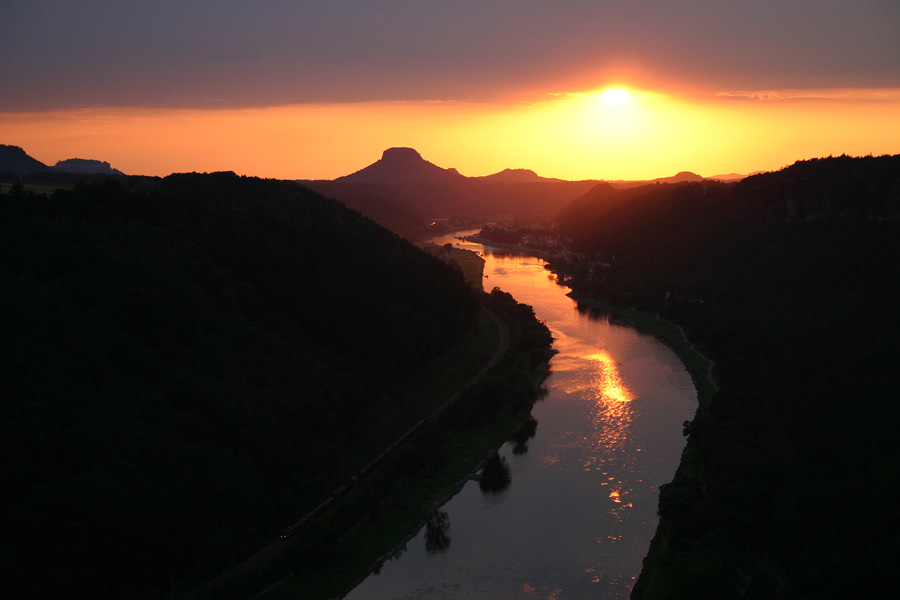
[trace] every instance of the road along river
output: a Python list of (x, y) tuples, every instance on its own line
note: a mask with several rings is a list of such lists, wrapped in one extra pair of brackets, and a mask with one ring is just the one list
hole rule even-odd
[(658, 486), (672, 480), (684, 445), (681, 423), (692, 418), (698, 400), (690, 377), (678, 356), (655, 338), (592, 310), (580, 309), (538, 258), (517, 255), (449, 237), (432, 240), (477, 251), (486, 259), (484, 289), (498, 287), (531, 306), (552, 332), (557, 353), (552, 360), (546, 395), (531, 411), (536, 424), (532, 437), (525, 436), (500, 448), (499, 476), (467, 483), (399, 553), (345, 596), (348, 600), (524, 599), (625, 599), (629, 595), (657, 525)]

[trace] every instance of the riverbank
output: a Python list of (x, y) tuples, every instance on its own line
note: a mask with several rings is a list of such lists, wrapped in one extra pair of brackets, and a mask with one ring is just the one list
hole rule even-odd
[(259, 597), (265, 600), (284, 600), (300, 598), (312, 600), (323, 600), (342, 597), (372, 573), (377, 572), (383, 564), (402, 555), (408, 542), (415, 537), (436, 509), (459, 492), (462, 488), (482, 467), (487, 458), (519, 429), (529, 416), (530, 410), (504, 413), (492, 428), (452, 434), (445, 447), (451, 460), (438, 470), (402, 479), (392, 487), (390, 498), (375, 509), (348, 532), (341, 537), (332, 557), (333, 565), (326, 570), (299, 572)]
[(426, 243), (419, 246), (427, 252), (440, 259), (458, 266), (465, 280), (476, 289), (483, 290), (484, 259), (475, 252), (454, 247), (439, 246), (432, 243)]
[[(267, 599), (294, 598), (324, 599), (342, 596), (384, 562), (401, 553), (405, 544), (424, 524), (437, 507), (454, 495), (481, 466), (486, 457), (511, 438), (528, 418), (540, 383), (547, 374), (546, 362), (536, 364), (532, 350), (523, 343), (527, 336), (523, 332), (531, 327), (502, 306), (509, 301), (492, 294), (488, 302), (492, 309), (505, 315), (505, 323), (494, 322), (498, 352), (488, 364), (501, 363), (488, 373), (481, 371), (482, 381), (456, 394), (432, 415), (409, 444), (385, 460), (373, 474), (356, 487), (313, 527), (301, 534), (312, 540), (315, 552), (296, 550), (285, 559), (285, 566), (291, 566), (294, 574), (266, 590), (262, 597)], [(527, 379), (528, 396), (499, 402), (495, 389), (520, 389)], [(503, 351), (508, 341), (511, 351)], [(237, 593), (227, 597), (240, 597), (240, 589)]]
[(551, 253), (541, 250), (513, 244), (509, 244), (492, 241), (476, 234), (464, 237), (466, 240), (496, 249), (505, 250), (515, 253), (531, 256), (545, 260), (550, 261), (552, 257)]
[[(683, 363), (690, 375), (697, 393), (698, 410), (708, 408), (719, 388), (713, 377), (715, 362), (708, 357), (709, 351), (691, 342), (681, 326), (661, 319), (658, 314), (631, 308), (625, 308), (600, 299), (587, 297), (573, 290), (566, 294), (580, 305), (607, 313), (614, 318), (649, 334), (673, 350)], [(661, 519), (644, 559), (644, 565), (641, 571), (641, 586), (645, 590), (654, 588), (657, 584), (653, 575), (674, 541), (672, 528), (667, 521)], [(701, 455), (691, 440), (687, 439), (683, 448), (678, 466), (670, 485), (699, 479), (703, 471)], [(538, 255), (526, 247), (503, 244), (495, 244), (478, 236), (469, 236), (469, 240), (500, 247), (532, 256)], [(566, 277), (548, 263), (547, 268), (555, 273), (562, 283)]]
[[(415, 595), (423, 590), (445, 590), (459, 596), (489, 598), (507, 589), (512, 594), (526, 584), (541, 598), (555, 593), (574, 598), (591, 597), (626, 598), (655, 531), (658, 483), (671, 481), (684, 445), (681, 424), (696, 411), (696, 391), (681, 360), (655, 337), (628, 325), (580, 310), (542, 261), (519, 249), (514, 253), (468, 243), (462, 245), (485, 256), (487, 282), (534, 306), (536, 316), (547, 323), (557, 340), (552, 376), (546, 381), (547, 396), (532, 409), (538, 432), (521, 450), (504, 447), (501, 453), (510, 468), (511, 486), (499, 496), (484, 495), (472, 482), (443, 509), (449, 515), (451, 547), (441, 554), (425, 552), (434, 544), (435, 522), (412, 542), (402, 560), (388, 564), (379, 575), (368, 580), (347, 598), (387, 600)], [(622, 390), (607, 385), (615, 381), (635, 395), (636, 403), (620, 403), (612, 398)]]
[[(658, 314), (631, 308), (625, 308), (600, 299), (587, 297), (573, 290), (567, 295), (578, 303), (604, 311), (652, 335), (671, 348), (682, 360), (691, 375), (698, 393), (698, 400), (701, 406), (706, 406), (719, 387), (713, 377), (714, 361), (708, 357), (710, 351), (691, 342), (682, 328), (678, 325), (661, 319)], [(565, 285), (564, 275), (552, 266), (553, 255), (545, 251), (525, 246), (496, 242), (476, 234), (464, 237), (469, 241), (496, 248), (539, 258), (548, 262), (547, 268), (559, 276), (561, 284)]]
[(618, 319), (650, 334), (673, 350), (681, 359), (691, 376), (698, 394), (698, 406), (707, 406), (718, 389), (718, 385), (711, 374), (716, 363), (703, 352), (709, 353), (704, 349), (702, 353), (696, 345), (689, 340), (683, 329), (678, 325), (661, 319), (658, 314), (631, 308), (623, 308), (602, 300), (587, 297), (572, 291), (567, 295), (580, 304), (595, 308), (613, 315)]
[[(580, 303), (606, 312), (640, 330), (645, 331), (670, 348), (679, 356), (691, 376), (698, 398), (698, 411), (709, 406), (715, 393), (720, 389), (711, 375), (715, 363), (697, 349), (695, 345), (689, 341), (684, 331), (680, 326), (661, 319), (658, 314), (620, 307), (605, 301), (584, 297), (572, 291), (567, 295)], [(666, 520), (661, 519), (644, 559), (639, 579), (644, 589), (653, 588), (655, 583), (651, 574), (656, 572), (660, 557), (666, 553), (673, 543), (673, 530)], [(687, 439), (677, 468), (671, 483), (698, 479), (703, 472), (701, 456), (691, 440)]]

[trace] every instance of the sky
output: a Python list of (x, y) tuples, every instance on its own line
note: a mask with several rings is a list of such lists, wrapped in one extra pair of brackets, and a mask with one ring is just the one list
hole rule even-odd
[(0, 143), (16, 145), (48, 165), (67, 158), (93, 158), (131, 174), (165, 175), (173, 172), (231, 170), (241, 174), (290, 179), (331, 179), (357, 170), (379, 159), (384, 148), (414, 146), (427, 160), (470, 176), (486, 175), (507, 168), (531, 168), (543, 176), (570, 179), (647, 179), (689, 170), (704, 175), (778, 169), (800, 159), (832, 155), (900, 154), (900, 1), (896, 0), (515, 0), (316, 0), (2, 0), (0, 10)]

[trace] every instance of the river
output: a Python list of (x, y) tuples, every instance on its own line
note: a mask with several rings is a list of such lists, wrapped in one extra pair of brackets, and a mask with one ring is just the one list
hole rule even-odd
[(682, 362), (670, 349), (651, 336), (594, 311), (579, 308), (538, 258), (517, 255), (449, 237), (435, 239), (479, 252), (486, 259), (484, 288), (498, 287), (533, 307), (537, 316), (551, 328), (557, 353), (552, 360), (546, 395), (533, 407), (532, 415), (537, 424), (532, 438), (506, 443), (498, 453), (508, 471), (509, 484), (484, 491), (480, 482), (470, 481), (440, 509), (439, 515), (376, 573), (369, 576), (345, 597), (349, 600), (427, 600), (450, 599), (508, 600), (627, 599), (657, 525), (658, 486), (672, 480), (683, 448), (682, 422), (692, 418), (697, 404), (696, 390)]

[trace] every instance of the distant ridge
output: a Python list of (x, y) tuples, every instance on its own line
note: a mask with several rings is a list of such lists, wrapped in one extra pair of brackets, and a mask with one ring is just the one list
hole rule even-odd
[(676, 183), (687, 181), (703, 181), (703, 177), (695, 173), (687, 171), (682, 171), (671, 177), (659, 178), (653, 181)]
[(766, 171), (757, 171), (747, 174), (732, 173), (724, 174), (719, 174), (708, 177), (707, 179), (722, 181), (726, 182), (739, 181), (753, 175), (763, 173)]
[(423, 159), (416, 149), (405, 147), (394, 147), (384, 151), (381, 159), (374, 163), (352, 174), (335, 179), (334, 182), (345, 183), (391, 184), (425, 185), (449, 185), (460, 184), (467, 179), (454, 168), (445, 169)]
[(0, 173), (8, 173), (18, 177), (34, 173), (49, 172), (53, 172), (54, 169), (28, 155), (21, 147), (10, 145), (4, 145), (0, 144)]
[(526, 183), (549, 182), (559, 182), (564, 180), (558, 179), (541, 177), (534, 171), (527, 169), (511, 169), (507, 168), (500, 172), (490, 175), (472, 178), (479, 181), (497, 183)]
[(428, 230), (436, 221), (449, 221), (460, 227), (477, 227), (486, 222), (507, 222), (531, 223), (551, 220), (563, 206), (587, 192), (598, 180), (570, 181), (542, 177), (529, 169), (506, 169), (496, 174), (479, 177), (466, 177), (453, 168), (442, 168), (426, 160), (414, 148), (394, 147), (384, 151), (380, 160), (351, 174), (331, 180), (301, 180), (297, 181), (321, 194), (338, 200), (396, 232), (413, 237)]
[(124, 173), (112, 167), (109, 162), (90, 159), (73, 158), (59, 161), (55, 164), (54, 168), (60, 171), (70, 173), (93, 174), (107, 174), (124, 175)]
[(621, 189), (641, 186), (650, 184), (663, 183), (699, 182), (705, 180), (705, 178), (695, 173), (688, 171), (682, 171), (673, 176), (664, 177), (648, 180), (612, 180), (606, 182), (615, 187)]
[(112, 167), (109, 162), (89, 159), (74, 158), (58, 161), (54, 167), (49, 166), (27, 154), (23, 148), (17, 146), (0, 144), (0, 174), (7, 177), (20, 178), (32, 175), (47, 175), (52, 181), (59, 181), (67, 175), (126, 175), (121, 171)]

